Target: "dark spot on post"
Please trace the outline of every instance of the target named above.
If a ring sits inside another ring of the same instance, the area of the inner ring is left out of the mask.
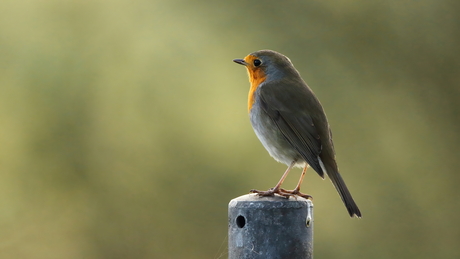
[[[240,215],[238,217],[237,215],[236,222],[236,223],[239,228],[243,228],[245,226],[246,222],[246,220],[244,216]]]

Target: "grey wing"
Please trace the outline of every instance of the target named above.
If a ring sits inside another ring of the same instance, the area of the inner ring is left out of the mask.
[[[271,99],[269,100],[260,95],[261,106],[263,110],[271,119],[276,125],[286,139],[297,151],[306,162],[324,179],[324,173],[319,161],[319,155],[322,149],[320,136],[319,135],[311,117],[307,114],[301,111],[297,111],[291,112],[275,108],[279,106],[276,100]]]

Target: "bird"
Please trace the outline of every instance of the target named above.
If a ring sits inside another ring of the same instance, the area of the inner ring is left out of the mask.
[[[273,196],[277,194],[288,198],[296,195],[309,199],[313,198],[311,196],[300,192],[302,182],[308,168],[312,167],[322,179],[328,176],[343,202],[350,216],[360,218],[362,215],[343,179],[338,169],[331,130],[324,110],[320,102],[311,89],[305,82],[288,57],[273,50],[260,50],[249,54],[244,59],[233,59],[235,63],[245,66],[247,70],[250,84],[248,96],[248,111],[251,124],[257,137],[268,152],[276,161],[286,164],[288,167],[277,184],[272,188],[266,191],[254,190],[249,191],[262,196]],[[298,184],[293,190],[287,190],[280,187],[293,167],[303,168]]]

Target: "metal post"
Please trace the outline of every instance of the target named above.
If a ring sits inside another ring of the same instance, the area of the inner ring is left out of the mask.
[[[230,201],[228,209],[229,221],[228,239],[229,243],[229,259],[313,259],[313,205],[311,201],[300,197],[291,197],[288,199],[280,196],[266,197],[260,197],[256,194],[248,194],[234,199]]]

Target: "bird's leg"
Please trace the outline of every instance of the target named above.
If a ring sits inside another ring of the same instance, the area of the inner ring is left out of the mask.
[[[302,183],[309,165],[307,164],[304,168],[302,172],[301,176],[297,185],[294,190],[290,190],[280,189],[281,192],[286,194],[297,195],[307,199],[312,199],[312,196],[307,194],[304,194],[300,192],[300,188]]]
[[[273,196],[275,193],[286,197],[292,196],[292,194],[282,192],[280,187],[286,178],[288,174],[294,165],[295,165],[296,161],[293,161],[289,166],[277,184],[272,188],[266,191],[261,191],[253,189],[254,190],[250,190],[251,193],[256,193],[260,196]]]

